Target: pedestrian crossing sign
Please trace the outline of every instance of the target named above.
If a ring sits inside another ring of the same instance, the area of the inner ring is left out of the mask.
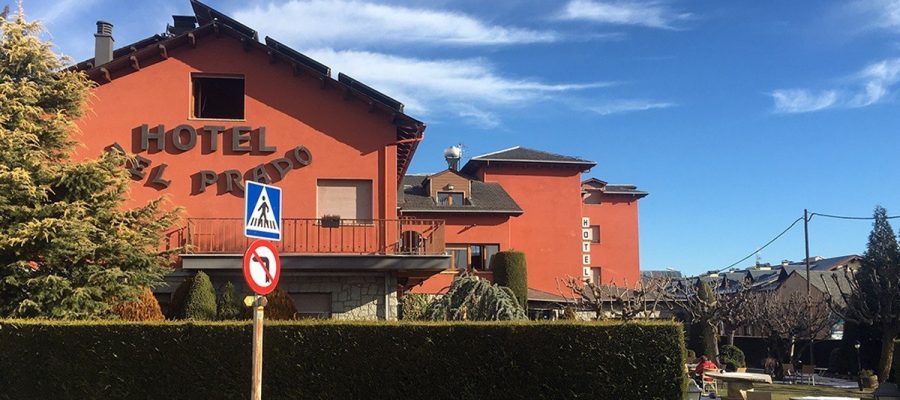
[[[275,186],[263,184],[252,181],[245,181],[245,190],[244,236],[248,237],[278,241],[281,240],[281,228],[282,224],[281,213],[281,206],[282,202],[281,189]]]

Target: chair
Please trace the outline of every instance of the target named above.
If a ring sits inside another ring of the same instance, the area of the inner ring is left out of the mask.
[[[816,370],[815,372],[816,365],[802,365],[800,377],[803,378],[805,377],[807,380],[807,382],[813,386],[815,386],[815,378]]]
[[[772,400],[772,393],[768,392],[767,392],[748,391],[750,392],[747,392],[746,400]]]
[[[797,377],[797,375],[793,365],[789,363],[781,363],[783,374],[785,381],[789,381],[793,382]]]
[[[702,389],[705,392],[709,392],[708,388],[711,388],[714,393],[718,394],[718,389],[717,380],[714,378],[706,375],[707,372],[722,372],[718,369],[705,369],[701,375]]]

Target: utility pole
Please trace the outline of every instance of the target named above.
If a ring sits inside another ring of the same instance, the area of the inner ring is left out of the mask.
[[[811,287],[810,286],[810,264],[809,241],[809,231],[808,226],[809,218],[807,209],[804,209],[804,228],[805,250],[805,256],[806,278],[806,291],[807,297],[809,300]]]
[[[806,282],[806,287],[807,313],[809,313],[812,305],[811,298],[811,287],[810,264],[809,241],[809,231],[808,227],[809,217],[808,209],[804,209],[804,230],[805,252]],[[810,334],[809,341],[809,348],[811,365],[815,365],[815,358],[813,344],[815,339]]]

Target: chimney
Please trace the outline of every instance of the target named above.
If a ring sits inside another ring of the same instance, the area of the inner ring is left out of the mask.
[[[177,36],[181,34],[196,29],[197,20],[195,16],[191,16],[173,15],[174,25],[167,28],[169,34]]]
[[[97,21],[97,33],[95,33],[95,49],[94,66],[96,67],[107,63],[111,61],[113,57],[114,40],[112,36],[112,31],[113,25],[106,21]]]
[[[459,162],[461,158],[462,154],[462,148],[459,144],[448,148],[444,150],[444,157],[448,164],[448,169],[452,171],[457,171],[459,166]]]

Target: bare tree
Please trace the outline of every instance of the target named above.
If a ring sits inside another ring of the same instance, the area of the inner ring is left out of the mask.
[[[633,288],[627,286],[627,282],[624,282],[625,286],[618,286],[614,284],[604,285],[598,285],[591,282],[584,282],[572,277],[567,277],[562,283],[572,295],[579,308],[593,311],[596,319],[614,319],[627,322],[636,319],[655,318],[658,314],[659,307],[667,300],[666,290],[669,285],[669,280],[665,278],[655,278],[639,281],[637,287]]]
[[[709,357],[718,359],[718,339],[723,329],[729,333],[729,343],[733,345],[733,338],[734,332],[752,321],[752,315],[747,315],[748,299],[750,295],[750,287],[746,282],[724,281],[713,281],[716,287],[712,287],[706,282],[699,279],[695,281],[680,281],[672,284],[668,293],[670,297],[670,303],[686,311],[690,318],[689,322],[700,325],[703,330],[704,353]]]
[[[796,362],[799,355],[816,340],[821,338],[829,332],[836,321],[836,316],[828,306],[824,299],[808,297],[802,293],[794,292],[789,294],[774,291],[759,294],[754,302],[751,313],[755,315],[757,325],[763,329],[766,336],[776,340],[781,360],[787,358],[792,364]],[[788,346],[783,346],[786,339]],[[802,345],[797,348],[798,341]]]

